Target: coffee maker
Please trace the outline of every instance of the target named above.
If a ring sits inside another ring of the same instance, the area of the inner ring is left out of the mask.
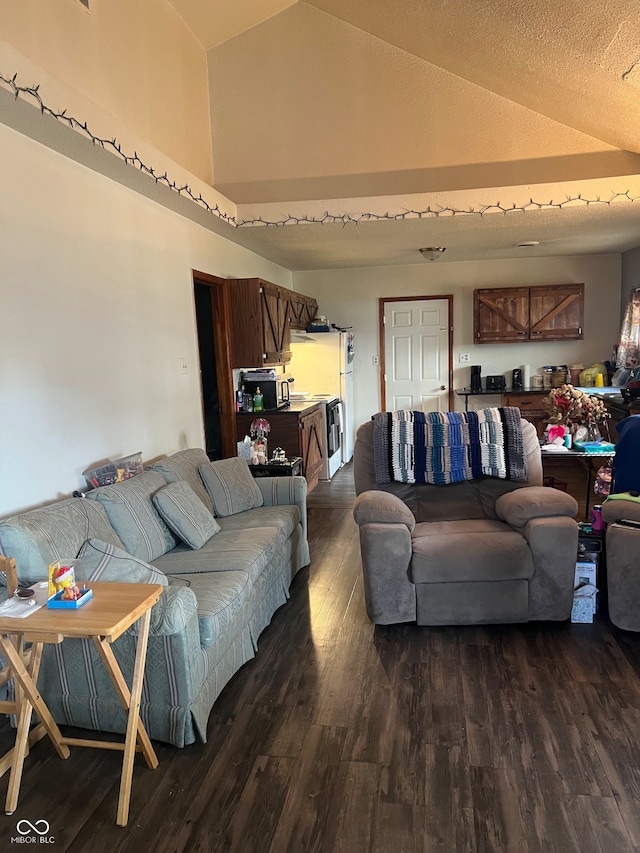
[[[523,389],[523,373],[521,368],[516,368],[512,370],[512,391],[519,391]]]
[[[477,393],[482,391],[481,366],[473,365],[470,368],[471,373],[470,382],[470,388],[473,393]]]

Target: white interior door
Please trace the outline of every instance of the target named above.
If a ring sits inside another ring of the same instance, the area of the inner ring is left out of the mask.
[[[420,299],[411,301],[385,302],[384,314],[385,406],[387,412],[402,409],[429,411],[449,411],[449,299]]]

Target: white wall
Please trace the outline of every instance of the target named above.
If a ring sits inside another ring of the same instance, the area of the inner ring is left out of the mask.
[[[0,517],[64,496],[85,484],[80,472],[95,463],[140,450],[144,461],[191,446],[203,446],[202,420],[193,297],[192,269],[224,277],[259,276],[291,287],[291,274],[276,265],[0,124],[0,184],[2,188],[0,219]],[[185,356],[190,366],[188,374],[180,374],[178,360]]]
[[[357,426],[381,408],[379,369],[372,364],[372,357],[379,354],[378,301],[381,297],[453,294],[454,310],[454,386],[457,390],[469,384],[469,368],[458,361],[459,352],[470,352],[470,363],[482,365],[482,375],[505,373],[523,364],[529,364],[532,372],[546,364],[590,363],[610,358],[612,347],[617,340],[620,326],[620,255],[592,256],[438,263],[393,267],[303,272],[294,273],[293,288],[318,299],[320,313],[339,326],[352,326],[356,336],[356,354],[354,363],[355,421]],[[473,345],[473,292],[474,288],[558,283],[585,283],[585,321],[584,340],[549,343],[491,344]],[[456,398],[456,409],[463,409],[463,398]],[[295,376],[295,366],[292,362],[291,371]]]

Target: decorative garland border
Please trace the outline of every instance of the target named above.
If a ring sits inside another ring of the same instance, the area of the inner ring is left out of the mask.
[[[373,212],[333,214],[327,211],[321,216],[304,215],[300,216],[289,214],[277,220],[271,220],[260,217],[239,220],[226,212],[217,204],[211,205],[203,197],[201,193],[196,194],[188,184],[180,185],[170,179],[166,171],[162,174],[144,163],[135,150],[132,155],[125,152],[115,137],[111,139],[99,137],[92,132],[87,123],[67,114],[66,108],[60,112],[48,106],[39,93],[40,86],[22,86],[17,83],[17,72],[11,77],[6,77],[0,72],[0,82],[12,92],[16,101],[20,98],[29,99],[37,105],[42,115],[48,115],[91,140],[92,144],[97,145],[120,158],[126,165],[131,166],[148,175],[160,184],[181,196],[185,196],[206,211],[234,227],[252,226],[277,227],[307,224],[358,224],[362,222],[383,221],[400,221],[417,219],[475,215],[481,217],[485,214],[523,212],[534,210],[562,209],[577,203],[585,206],[596,205],[609,206],[624,199],[632,203],[640,200],[640,196],[633,196],[629,191],[613,193],[609,198],[586,198],[581,194],[569,196],[562,202],[539,202],[531,198],[526,204],[506,206],[498,202],[477,207],[457,208],[445,205],[433,207],[429,206],[421,210],[407,209],[395,214],[387,212],[383,214]]]

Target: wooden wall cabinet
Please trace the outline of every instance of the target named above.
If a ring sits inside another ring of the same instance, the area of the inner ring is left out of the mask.
[[[474,290],[474,343],[483,343],[562,340],[583,339],[584,297],[584,284],[567,284],[513,288],[487,288]]]
[[[260,279],[235,279],[230,282],[230,295],[232,335],[232,368],[284,365],[291,360],[288,290]]]
[[[320,405],[316,405],[300,413],[284,411],[274,413],[265,411],[259,415],[268,419],[271,429],[268,439],[269,454],[277,447],[284,449],[288,458],[302,457],[302,472],[307,481],[307,487],[309,491],[317,485],[324,460],[323,420]],[[250,435],[250,424],[258,415],[254,413],[237,413],[236,420],[238,441],[243,440],[245,435]]]
[[[317,300],[257,278],[229,280],[232,330],[232,368],[286,365],[291,359],[291,329],[305,330],[317,313]]]
[[[306,296],[292,291],[288,291],[289,297],[289,318],[290,328],[298,330],[305,331],[317,314],[317,301],[311,297]]]

